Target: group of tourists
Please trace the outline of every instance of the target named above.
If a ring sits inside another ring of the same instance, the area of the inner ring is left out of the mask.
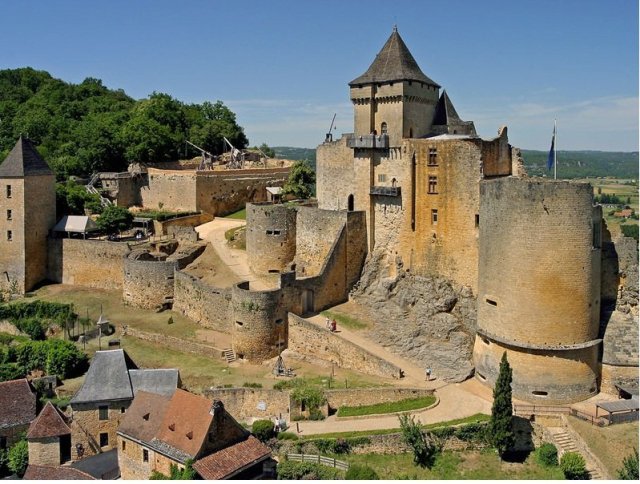
[[[325,321],[325,323],[326,329],[332,332],[336,332],[337,330],[337,324],[335,319],[331,320],[327,317]]]

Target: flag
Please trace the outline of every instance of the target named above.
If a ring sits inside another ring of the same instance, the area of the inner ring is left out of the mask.
[[[550,171],[554,164],[554,149],[556,133],[556,127],[554,122],[554,129],[552,138],[551,147],[548,155],[547,166],[548,171],[549,169]]]

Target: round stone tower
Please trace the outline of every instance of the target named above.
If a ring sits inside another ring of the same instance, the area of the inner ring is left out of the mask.
[[[246,204],[247,221],[246,244],[249,264],[253,271],[257,273],[281,272],[294,258],[296,250],[296,208],[289,205],[266,202]]]
[[[500,359],[505,351],[513,370],[513,393],[516,398],[539,403],[568,403],[588,398],[597,392],[599,373],[598,369],[600,285],[601,210],[593,205],[593,192],[590,184],[511,178],[482,181],[480,189],[479,265],[477,314],[478,328],[474,349],[476,377],[492,387],[497,377]]]
[[[277,289],[261,291],[250,290],[250,282],[242,282],[232,287],[232,312],[233,316],[232,345],[234,351],[239,358],[245,359],[253,363],[258,363],[276,356],[287,347],[288,327],[286,310],[280,304],[282,293],[282,289]]]

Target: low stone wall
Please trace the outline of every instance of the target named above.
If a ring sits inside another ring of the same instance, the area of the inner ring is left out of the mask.
[[[195,227],[213,220],[213,215],[204,212],[203,213],[180,217],[175,218],[160,222],[156,220],[153,221],[154,231],[155,235],[169,235],[168,231],[170,227]]]
[[[373,388],[371,389],[346,389],[326,390],[325,395],[330,408],[335,409],[345,406],[355,407],[417,398],[434,395],[434,391],[429,389],[409,388]]]
[[[624,386],[633,386],[634,382],[638,382],[638,366],[621,366],[602,364],[601,367],[601,376],[600,391],[606,393],[614,395],[618,395],[618,391],[615,386],[616,384]]]
[[[131,251],[127,243],[98,240],[72,239],[59,239],[49,238],[48,242],[49,256],[48,278],[52,281],[59,283],[104,289],[119,289],[123,289],[124,257]]]
[[[219,389],[211,388],[203,392],[207,398],[222,400],[226,410],[238,420],[247,422],[249,423],[256,419],[269,419],[273,420],[274,416],[288,418],[291,404],[289,392],[270,389],[236,388],[229,388]]]
[[[186,352],[210,358],[218,359],[223,358],[222,349],[171,336],[143,331],[123,325],[122,336],[131,336],[141,340],[159,344],[169,348],[175,348],[179,351]]]
[[[377,376],[397,378],[401,378],[401,369],[395,365],[373,354],[361,347],[337,336],[292,313],[288,313],[289,327],[289,350],[299,354],[334,362],[340,367],[351,369],[367,374]]]
[[[225,332],[230,332],[232,323],[229,315],[231,299],[231,289],[219,289],[204,283],[195,277],[180,271],[176,271],[174,282],[174,297],[173,310],[179,312],[195,322],[205,327]]]

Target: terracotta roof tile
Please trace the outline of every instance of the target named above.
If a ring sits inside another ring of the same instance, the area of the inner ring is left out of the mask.
[[[192,394],[181,389],[177,389],[170,401],[159,429],[155,437],[161,440],[194,458],[202,448],[213,418],[210,412],[213,402],[204,397]]]
[[[36,419],[31,424],[27,433],[27,439],[52,437],[70,434],[71,430],[67,424],[65,418],[61,412],[49,402],[47,403]]]
[[[95,480],[95,478],[84,472],[74,468],[65,466],[51,466],[29,465],[23,477],[24,480]]]
[[[131,437],[144,442],[150,442],[156,435],[162,422],[164,414],[169,403],[170,397],[144,391],[139,391],[134,399],[132,404],[127,411],[123,420],[118,428],[118,432],[126,436]]]
[[[270,449],[253,436],[249,436],[249,438],[196,461],[193,466],[196,471],[206,480],[214,480],[227,478],[266,458],[271,454]]]
[[[13,427],[30,423],[36,416],[36,396],[27,380],[25,379],[20,379],[0,383],[0,429]]]

